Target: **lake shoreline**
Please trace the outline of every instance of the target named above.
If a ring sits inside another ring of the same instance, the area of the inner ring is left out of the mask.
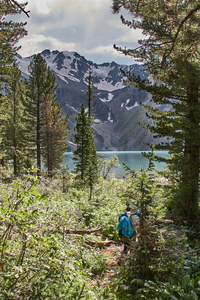
[[[142,156],[142,152],[149,153],[152,151],[97,151],[98,156],[102,156],[107,159],[110,160],[113,155],[116,155],[118,158],[120,166],[117,168],[113,168],[109,174],[109,177],[124,178],[127,176],[124,167],[122,163],[123,162],[133,170],[138,171],[142,167],[147,170],[148,164],[149,162],[147,158]],[[64,159],[63,166],[67,166],[67,164],[69,168],[69,172],[73,171],[75,166],[75,162],[72,160],[73,152],[66,152],[64,155]],[[155,155],[160,156],[164,158],[166,158],[169,156],[167,151],[154,151]],[[164,163],[161,163],[155,162],[156,168],[159,171],[164,170]]]

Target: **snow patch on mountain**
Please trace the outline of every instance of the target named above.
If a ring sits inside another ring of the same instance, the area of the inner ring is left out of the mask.
[[[113,98],[114,95],[112,93],[108,93],[108,95],[107,99],[103,98],[101,98],[99,99],[103,102],[110,102]]]
[[[113,123],[113,120],[111,118],[111,112],[108,112],[108,119],[107,120],[112,123]]]
[[[74,107],[69,105],[66,103],[63,105],[71,109],[78,114],[80,112],[74,108]]]
[[[99,119],[94,119],[94,123],[99,124],[97,123],[101,123],[103,122]]]
[[[138,102],[137,102],[132,106],[128,107],[127,105],[126,108],[128,110],[134,109],[132,108],[139,106]]]
[[[110,92],[115,91],[115,90],[124,88],[124,86],[123,82],[118,83],[120,82],[116,83],[118,84],[113,85],[113,83],[111,82],[106,81],[106,79],[100,80],[100,83],[98,85],[98,90],[106,90]]]
[[[134,105],[130,106],[127,105],[130,103],[131,99],[127,99],[126,102],[121,103],[121,108],[125,107],[127,111],[128,109],[128,111],[134,108],[139,106],[139,103],[136,101]]]

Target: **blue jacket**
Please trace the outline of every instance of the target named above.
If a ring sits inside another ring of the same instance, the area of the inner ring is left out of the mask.
[[[117,230],[119,230],[119,235],[121,238],[123,234],[124,236],[129,238],[132,237],[133,233],[132,227],[131,229],[132,224],[131,220],[128,218],[127,214],[123,214],[121,215],[120,215],[119,219],[119,223],[117,227]]]

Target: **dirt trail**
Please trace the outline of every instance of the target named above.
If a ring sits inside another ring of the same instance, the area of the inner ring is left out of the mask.
[[[104,288],[112,282],[112,278],[116,276],[116,272],[118,267],[119,267],[119,263],[118,265],[120,259],[123,247],[124,246],[111,244],[110,246],[102,250],[101,249],[101,254],[107,257],[106,269],[104,272],[102,277],[101,278],[100,284],[101,288]]]

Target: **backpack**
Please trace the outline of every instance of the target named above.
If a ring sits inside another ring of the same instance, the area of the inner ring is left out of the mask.
[[[121,214],[119,217],[119,222],[117,228],[118,231],[119,229],[119,237],[122,237],[123,235],[128,238],[132,237],[133,235],[133,229],[131,228],[132,224],[131,220],[129,219],[127,214]]]
[[[142,214],[140,209],[139,209],[133,214],[136,215],[141,216]]]

